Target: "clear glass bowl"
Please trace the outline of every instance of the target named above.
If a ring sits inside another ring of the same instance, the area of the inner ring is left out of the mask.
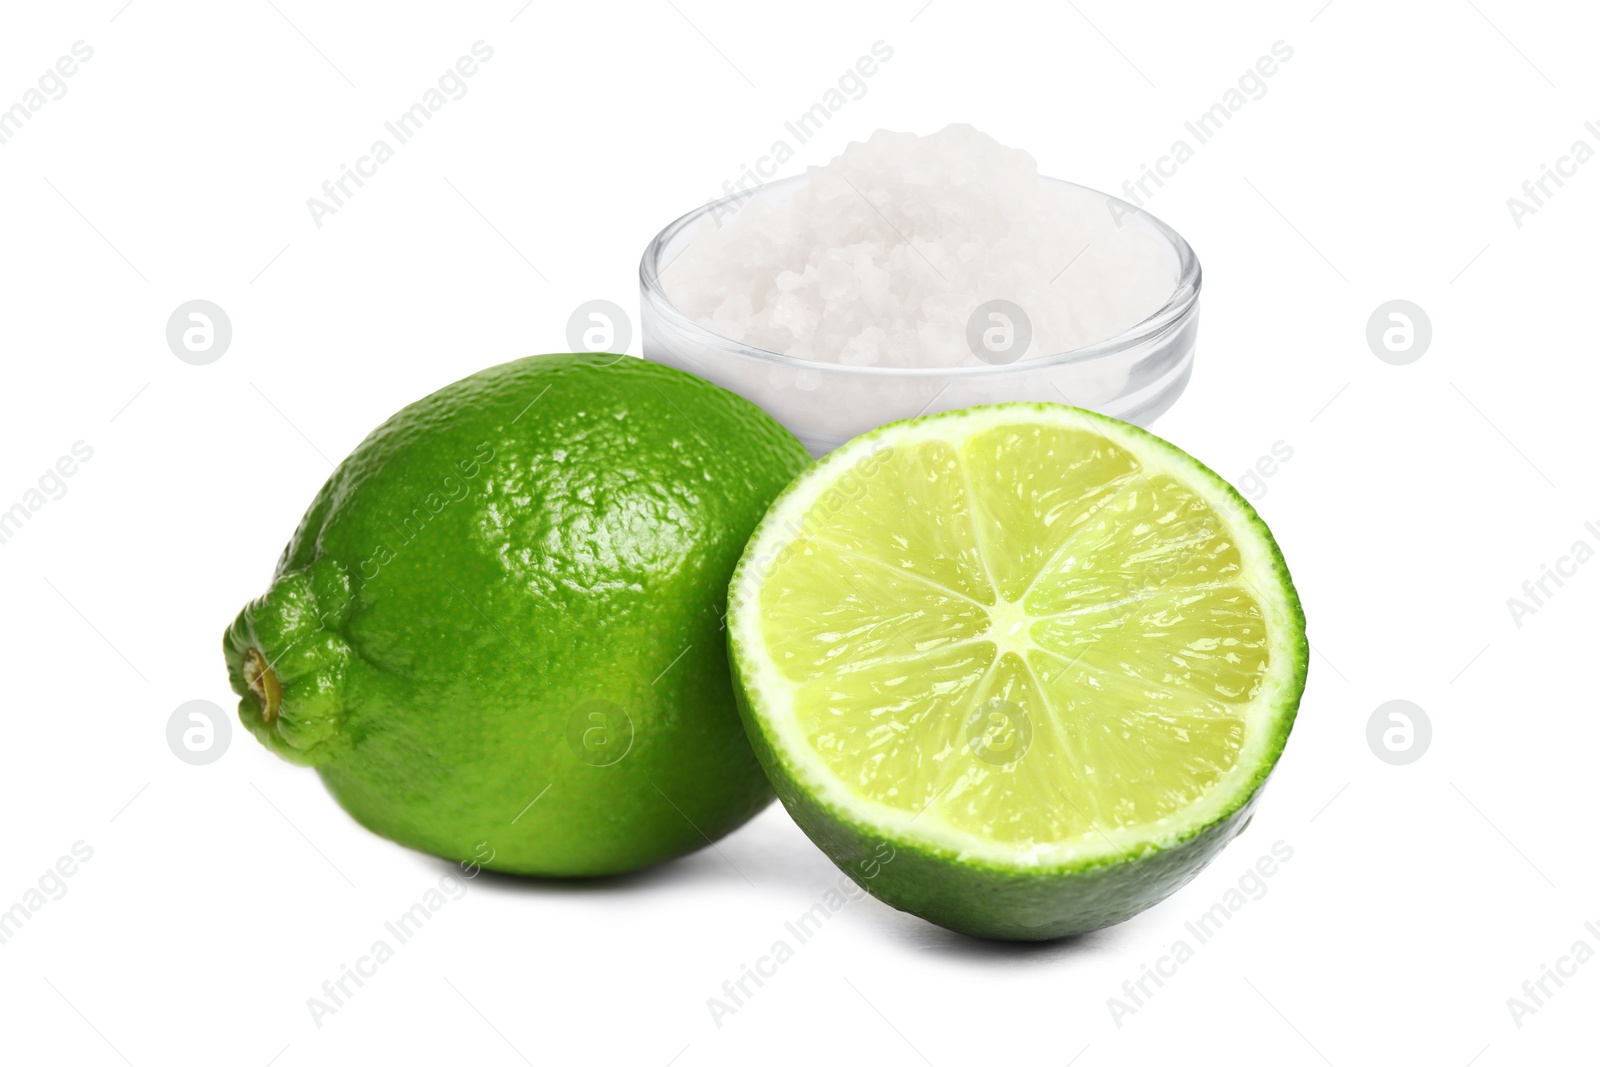
[[[748,196],[779,200],[793,195],[807,179],[803,176],[766,184],[754,193],[709,203],[669,224],[646,248],[640,264],[642,349],[645,358],[693,372],[758,404],[794,433],[816,457],[860,434],[897,419],[980,404],[1019,400],[1071,403],[1147,427],[1179,397],[1190,376],[1197,330],[1201,267],[1191,248],[1179,234],[1147,212],[1085,187],[1058,182],[1074,194],[1093,198],[1101,210],[1118,202],[1122,228],[1139,227],[1164,250],[1173,285],[1171,296],[1158,311],[1124,332],[1089,346],[1008,363],[914,368],[845,365],[802,359],[745,345],[716,334],[676,309],[661,282],[662,271],[693,241],[703,216],[732,214]]]

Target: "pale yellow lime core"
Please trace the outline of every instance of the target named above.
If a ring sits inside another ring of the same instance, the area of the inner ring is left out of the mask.
[[[848,477],[807,506],[802,531],[766,572],[759,591],[761,635],[801,738],[843,789],[909,817],[931,831],[1027,848],[1109,835],[1158,822],[1188,807],[1223,780],[1241,757],[1250,710],[1269,668],[1268,630],[1228,523],[1193,489],[1091,428],[1027,423],[987,427],[951,443],[936,438],[896,442],[869,475]]]

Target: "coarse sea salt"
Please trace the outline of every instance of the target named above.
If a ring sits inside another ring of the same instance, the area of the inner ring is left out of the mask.
[[[1178,271],[1170,248],[1145,226],[1119,226],[1104,196],[1041,177],[1034,158],[965,124],[953,124],[930,136],[881,130],[847,148],[826,166],[808,168],[806,181],[786,199],[753,197],[731,219],[704,216],[692,241],[661,279],[667,295],[680,311],[713,332],[751,347],[816,362],[865,367],[954,367],[987,363],[969,342],[969,323],[984,304],[1001,299],[1021,307],[1033,330],[1023,361],[1073,350],[1115,337],[1160,310],[1172,295]]]

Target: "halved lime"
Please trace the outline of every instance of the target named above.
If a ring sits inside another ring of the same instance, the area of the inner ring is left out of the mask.
[[[745,727],[781,799],[806,833],[870,893],[947,928],[995,938],[1042,939],[1083,932],[1124,920],[1165,897],[1196,874],[1246,823],[1260,788],[1284,747],[1304,685],[1308,657],[1303,615],[1284,561],[1268,529],[1237,491],[1191,456],[1140,428],[1061,404],[1000,404],[894,423],[857,438],[800,475],[773,504],[746,548],[730,588],[729,643]]]

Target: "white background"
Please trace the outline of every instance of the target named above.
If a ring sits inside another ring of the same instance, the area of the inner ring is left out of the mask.
[[[1505,1002],[1600,920],[1592,825],[1597,726],[1592,665],[1600,562],[1586,565],[1518,627],[1505,602],[1600,522],[1594,473],[1592,316],[1600,161],[1587,165],[1519,228],[1505,202],[1600,119],[1595,17],[1579,5],[1348,0],[1234,4],[725,2],[362,4],[100,0],[74,5],[8,5],[0,19],[0,106],[10,106],[79,39],[95,54],[0,152],[4,377],[0,508],[11,506],[80,439],[94,455],[0,552],[6,735],[0,909],[17,902],[78,840],[94,854],[0,951],[0,1045],[8,1062],[267,1065],[399,1062],[726,1064],[749,1062],[1036,1063],[1514,1064],[1591,1058],[1600,962],[1587,964],[1518,1028]],[[713,849],[598,888],[479,878],[319,1029],[305,1003],[451,868],[373,837],[338,810],[313,773],[279,762],[238,728],[220,761],[189,767],[166,747],[168,716],[193,698],[232,707],[219,648],[222,629],[267,580],[276,556],[330,466],[399,406],[487,364],[565,346],[568,313],[593,297],[637,309],[637,255],[659,227],[717,193],[880,39],[895,54],[784,171],[794,174],[881,126],[927,132],[960,119],[1035,153],[1044,172],[1116,192],[1281,39],[1294,57],[1149,203],[1196,247],[1206,272],[1196,376],[1158,430],[1237,481],[1280,440],[1294,452],[1256,493],[1304,596],[1315,653],[1299,723],[1251,828],[1192,884],[1132,922],[1071,942],[1026,947],[975,943],[868,900],[849,905],[720,1028],[705,1006],[840,877],[776,806]],[[419,136],[319,229],[304,204],[480,38],[495,55]],[[1218,935],[1119,1027],[1107,1005],[1280,839],[1294,854]],[[234,324],[232,347],[209,367],[180,363],[164,342],[168,314],[195,297],[221,304]],[[1364,341],[1367,316],[1394,297],[1419,303],[1434,324],[1431,348],[1407,367],[1381,363]],[[1414,700],[1433,721],[1432,747],[1408,767],[1381,763],[1365,741],[1368,716],[1389,699]]]

